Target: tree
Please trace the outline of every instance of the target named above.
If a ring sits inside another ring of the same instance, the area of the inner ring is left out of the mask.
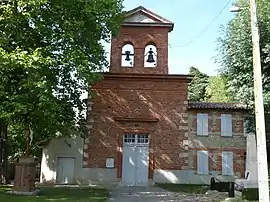
[[[218,76],[213,76],[209,78],[209,83],[207,87],[206,88],[206,96],[205,100],[209,102],[232,102],[233,100],[232,96],[229,93],[226,84],[227,82],[223,76],[217,75]]]
[[[18,145],[28,137],[28,142],[32,142],[34,150],[39,142],[48,141],[58,136],[76,134],[83,134],[83,126],[85,103],[81,98],[82,93],[89,92],[89,85],[101,78],[97,72],[102,70],[108,65],[104,48],[101,41],[109,41],[111,35],[116,34],[123,19],[122,10],[122,0],[90,0],[86,1],[80,0],[70,0],[66,1],[50,0],[11,0],[0,3],[0,98],[1,102],[0,109],[0,118],[7,122],[12,133],[11,139],[19,141]],[[29,155],[29,148],[25,148],[27,152]]]
[[[209,77],[208,75],[201,72],[196,68],[194,67],[190,67],[189,72],[190,75],[194,76],[191,82],[190,82],[188,90],[189,90],[188,99],[192,101],[202,101],[206,98],[205,97],[206,88],[209,82]]]
[[[250,22],[250,13],[248,9],[244,9],[239,13],[228,23],[227,27],[223,29],[223,34],[218,41],[218,53],[217,60],[221,65],[220,73],[226,78],[229,92],[233,95],[235,100],[248,104],[252,108],[254,113],[253,73],[252,52],[252,42]],[[265,108],[266,121],[269,121],[270,105],[270,54],[270,18],[269,14],[270,10],[270,0],[258,0],[257,3],[258,19],[260,36],[261,58],[263,78],[263,84]],[[236,2],[240,5],[246,5],[246,1],[240,0]],[[270,128],[267,128],[267,132],[269,135]],[[251,128],[255,129],[254,124]],[[254,121],[250,123],[254,123]]]

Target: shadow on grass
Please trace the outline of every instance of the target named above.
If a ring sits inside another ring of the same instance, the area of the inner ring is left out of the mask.
[[[50,201],[57,202],[103,202],[107,201],[108,194],[107,190],[102,188],[84,187],[77,188],[65,187],[52,187],[40,188],[41,190],[40,194],[37,196],[20,196],[10,195],[5,193],[6,191],[11,190],[11,187],[7,186],[0,186],[0,201],[17,202],[46,202]]]
[[[160,183],[162,184],[157,184],[154,186],[159,187],[172,192],[192,193],[197,194],[205,194],[209,189],[209,185],[200,185],[182,184],[175,184],[163,183],[165,184]]]

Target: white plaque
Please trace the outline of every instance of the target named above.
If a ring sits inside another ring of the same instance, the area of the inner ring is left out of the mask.
[[[114,158],[107,158],[106,161],[106,168],[114,168]]]

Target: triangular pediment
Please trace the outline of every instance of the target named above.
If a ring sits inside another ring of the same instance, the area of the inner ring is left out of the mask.
[[[139,12],[125,19],[125,22],[140,23],[161,23],[161,21],[159,21],[156,19],[154,19],[146,15],[143,12]]]
[[[172,22],[160,16],[141,6],[138,7],[127,12],[126,15],[125,22],[130,23],[155,23],[160,24],[158,23],[167,24],[173,24]]]

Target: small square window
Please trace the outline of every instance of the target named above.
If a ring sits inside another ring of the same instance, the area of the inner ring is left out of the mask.
[[[138,143],[148,143],[148,135],[144,135],[146,134],[142,135],[138,135]]]
[[[124,137],[124,142],[127,143],[135,143],[135,141],[136,135],[134,134],[125,134]]]

